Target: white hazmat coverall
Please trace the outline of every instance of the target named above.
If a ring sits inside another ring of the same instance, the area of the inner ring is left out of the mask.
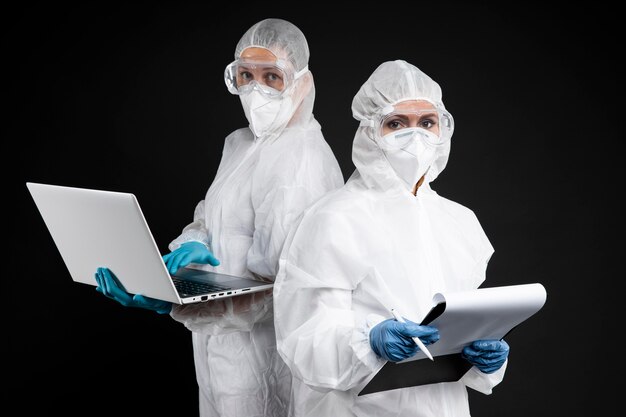
[[[222,157],[217,173],[204,199],[197,204],[193,220],[169,246],[171,251],[188,241],[205,242],[220,262],[219,266],[191,264],[192,267],[234,275],[273,281],[277,271],[279,254],[291,226],[304,209],[326,193],[344,184],[341,170],[312,113],[315,91],[312,74],[307,72],[298,79],[281,102],[281,112],[294,115],[289,119],[264,126],[265,135],[256,138],[250,128],[235,130],[225,140]],[[289,370],[277,353],[272,314],[272,292],[267,291],[190,305],[175,305],[170,315],[192,331],[192,337],[201,416],[279,417],[286,415],[291,382]],[[265,47],[277,56],[290,62],[296,70],[302,70],[308,63],[309,52],[304,36],[294,25],[279,19],[266,19],[251,27],[237,45],[235,59],[247,46]],[[250,109],[245,109],[250,121]]]
[[[294,374],[291,416],[418,416],[423,417],[470,416],[466,386],[487,394],[502,380],[506,364],[493,374],[485,374],[473,367],[457,382],[432,384],[356,396],[367,380],[386,363],[371,350],[368,338],[370,329],[384,319],[391,318],[390,308],[396,308],[405,317],[418,323],[432,307],[432,296],[436,293],[478,288],[485,278],[487,264],[493,249],[475,215],[470,209],[438,195],[429,185],[445,167],[450,149],[449,144],[439,149],[417,194],[413,195],[398,176],[373,138],[373,128],[363,124],[358,128],[353,145],[353,161],[357,169],[343,187],[328,194],[307,210],[286,241],[274,287],[275,327],[279,352]],[[381,109],[405,100],[427,100],[443,107],[440,86],[414,66],[402,60],[381,64],[357,93],[352,104],[353,115],[360,121],[372,120]]]

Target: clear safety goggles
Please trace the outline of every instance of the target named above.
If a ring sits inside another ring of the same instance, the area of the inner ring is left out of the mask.
[[[454,128],[454,122],[450,113],[443,109],[436,108],[419,110],[409,110],[395,111],[392,106],[384,111],[381,115],[372,121],[367,121],[363,124],[374,127],[377,139],[383,139],[383,143],[390,148],[402,148],[408,145],[415,135],[416,130],[421,132],[420,136],[429,144],[433,146],[441,146],[447,143],[451,138]]]
[[[226,67],[224,74],[225,82],[230,93],[238,95],[247,93],[255,89],[268,96],[273,97],[279,96],[290,87],[292,86],[295,81],[308,71],[308,65],[304,68],[296,73],[290,70],[290,66],[285,61],[279,60],[272,62],[264,62],[241,59],[237,59]]]

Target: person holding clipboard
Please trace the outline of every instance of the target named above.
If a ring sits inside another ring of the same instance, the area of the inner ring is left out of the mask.
[[[278,351],[293,373],[290,416],[470,416],[467,386],[488,395],[502,381],[508,360],[509,345],[503,340],[481,340],[468,344],[462,355],[470,369],[457,381],[411,386],[364,395],[358,393],[387,362],[398,362],[416,355],[421,350],[414,337],[427,349],[439,339],[437,327],[418,324],[432,308],[432,297],[435,293],[476,289],[485,280],[487,263],[494,251],[475,214],[469,209],[437,194],[429,185],[445,169],[455,122],[443,104],[440,86],[415,66],[401,60],[382,63],[361,87],[352,102],[352,114],[360,123],[354,139],[352,157],[356,170],[342,188],[329,193],[309,208],[289,234],[282,252],[274,288],[274,318]]]

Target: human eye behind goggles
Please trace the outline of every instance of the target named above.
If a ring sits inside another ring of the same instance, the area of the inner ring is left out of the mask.
[[[381,136],[404,129],[411,128],[421,128],[438,134],[438,117],[436,113],[428,113],[426,114],[394,114],[387,117],[384,120],[381,127]]]
[[[272,67],[255,67],[239,66],[237,74],[237,86],[240,87],[244,86],[254,81],[272,88],[278,91],[282,91],[284,88],[284,75],[279,71]]]

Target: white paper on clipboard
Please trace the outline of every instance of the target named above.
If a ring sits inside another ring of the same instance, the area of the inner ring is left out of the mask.
[[[508,332],[540,310],[545,303],[547,296],[545,288],[539,283],[517,285],[474,289],[474,290],[447,293],[438,293],[433,296],[434,307],[421,323],[436,327],[439,331],[440,339],[435,343],[427,347],[434,357],[439,356],[460,353],[464,347],[473,341],[483,339],[502,339]],[[427,358],[424,353],[420,352],[403,362]]]
[[[540,310],[545,303],[547,296],[545,288],[539,283],[475,289],[467,291],[435,294],[433,298],[434,306],[421,322],[438,328],[441,339],[427,347],[434,357],[434,361],[426,360],[426,355],[420,352],[408,359],[396,363],[388,362],[379,371],[366,381],[358,395],[365,395],[377,392],[435,383],[458,381],[472,366],[460,356],[462,349],[475,340],[488,339],[502,339],[512,330]]]

